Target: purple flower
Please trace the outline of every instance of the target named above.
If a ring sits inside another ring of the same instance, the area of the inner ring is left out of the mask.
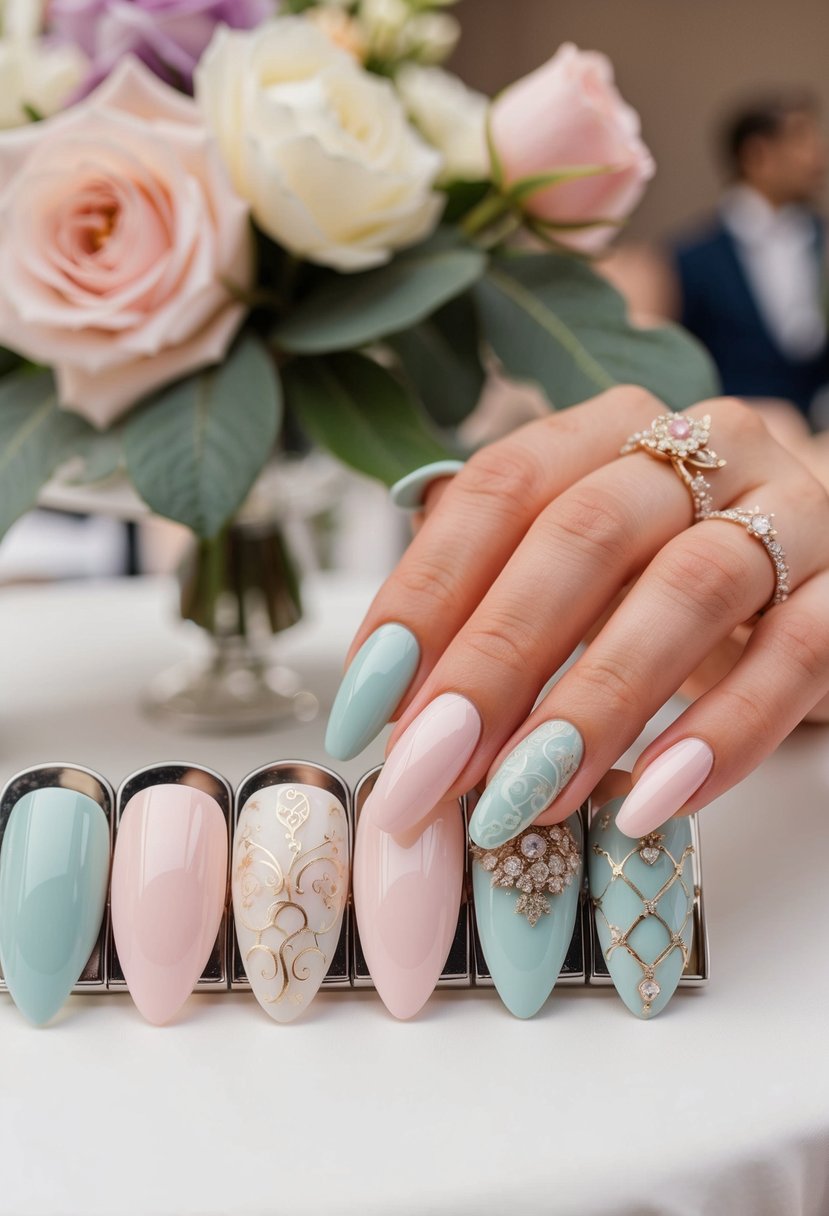
[[[100,83],[126,54],[134,54],[163,80],[191,92],[193,72],[219,23],[242,29],[254,28],[275,11],[275,0],[51,0],[48,11],[49,29],[60,38],[78,45],[91,60],[91,71],[81,90],[81,96]]]

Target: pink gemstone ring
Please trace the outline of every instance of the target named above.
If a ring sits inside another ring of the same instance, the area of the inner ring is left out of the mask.
[[[657,417],[648,429],[631,435],[621,449],[622,455],[641,450],[658,459],[670,462],[691,494],[695,520],[706,519],[713,509],[710,484],[700,470],[717,470],[727,463],[707,446],[710,434],[711,419],[709,415],[697,419],[683,414],[669,414]]]

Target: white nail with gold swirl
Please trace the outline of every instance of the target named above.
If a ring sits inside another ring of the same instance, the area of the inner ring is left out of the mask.
[[[315,996],[327,972],[338,943],[348,891],[349,861],[348,826],[345,808],[329,791],[313,785],[281,783],[259,788],[247,799],[239,815],[234,841],[232,865],[232,895],[236,932],[245,970],[257,1000],[270,1017],[279,1022],[291,1022],[301,1015]]]

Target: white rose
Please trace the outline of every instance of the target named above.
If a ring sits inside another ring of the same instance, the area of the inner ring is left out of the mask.
[[[45,6],[45,0],[0,0],[0,26],[4,38],[23,39],[32,39],[42,31]]]
[[[411,17],[402,35],[402,54],[423,63],[437,64],[447,59],[455,48],[460,37],[461,27],[456,18],[445,13],[433,12],[424,12]]]
[[[488,179],[491,171],[486,134],[486,125],[490,101],[485,95],[470,89],[457,77],[439,68],[407,64],[397,74],[396,83],[410,117],[428,141],[441,152],[444,160],[443,181],[480,180]]]
[[[5,38],[0,40],[0,130],[20,126],[30,120],[30,110],[43,117],[50,116],[60,109],[84,77],[87,65],[84,56],[75,47],[50,45],[41,40],[32,40]]]
[[[416,243],[427,236],[438,222],[443,200],[432,188],[441,168],[441,158],[411,127],[392,83],[370,75],[306,19],[286,15],[249,32],[219,29],[196,72],[196,95],[209,126],[213,129],[237,190],[250,203],[255,221],[269,236],[295,254],[342,271],[358,271],[387,262],[395,249]]]

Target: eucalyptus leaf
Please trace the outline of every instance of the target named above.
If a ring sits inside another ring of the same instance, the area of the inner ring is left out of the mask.
[[[13,522],[35,505],[40,490],[60,466],[79,452],[91,433],[90,425],[79,416],[60,408],[52,372],[27,370],[6,376],[0,384],[0,536],[4,535]]]
[[[276,438],[281,414],[281,389],[273,362],[264,344],[250,333],[238,340],[223,364],[193,375],[159,392],[129,418],[124,431],[124,452],[127,469],[135,489],[154,512],[190,527],[200,538],[214,537],[239,508],[271,453]]]
[[[93,431],[84,442],[80,451],[81,463],[80,468],[68,479],[71,484],[82,485],[94,484],[111,478],[119,469],[123,462],[123,429],[119,427],[102,432]]]
[[[466,418],[478,404],[484,386],[485,374],[480,355],[479,321],[471,295],[467,293],[449,302],[424,322],[391,338],[389,344],[398,356],[405,376],[415,389],[431,418],[442,427],[456,426]]]
[[[650,390],[673,409],[680,409],[719,392],[716,369],[706,351],[682,329],[670,325],[646,329],[632,326],[627,318],[625,302],[619,293],[578,258],[551,253],[503,256],[495,260],[475,290],[483,331],[509,376],[538,383],[556,409],[570,406],[619,383],[634,383]]]
[[[351,350],[368,345],[419,323],[451,299],[469,289],[483,274],[488,259],[482,250],[458,243],[458,238],[441,233],[432,241],[400,255],[379,269],[359,274],[333,276],[323,286],[300,303],[286,320],[277,327],[273,336],[276,345],[286,351],[301,354],[321,354]]]
[[[452,456],[431,431],[417,405],[390,372],[366,356],[351,353],[296,361],[285,368],[284,381],[287,404],[310,438],[353,468],[390,485],[421,465]]]

